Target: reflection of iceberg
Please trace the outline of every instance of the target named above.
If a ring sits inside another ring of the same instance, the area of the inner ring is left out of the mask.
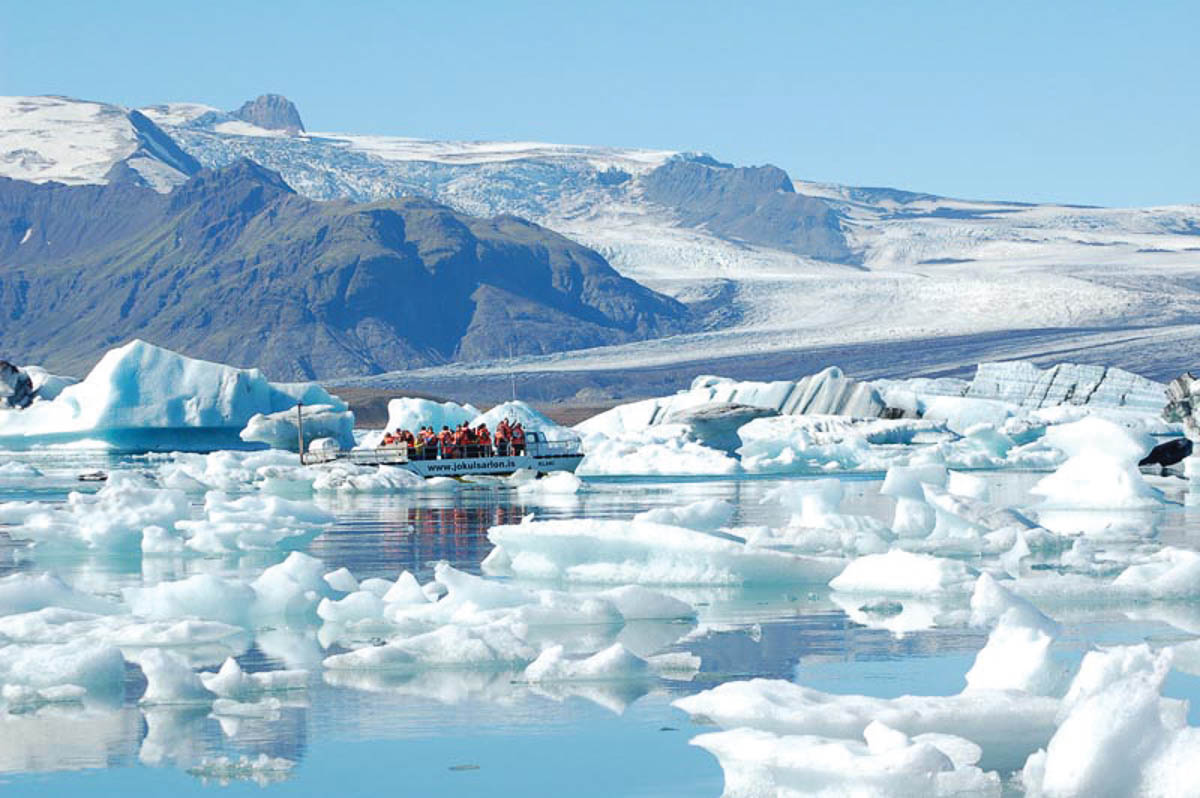
[[[68,707],[48,706],[34,713],[17,715],[0,712],[0,772],[37,772],[109,767],[119,762],[130,761],[135,757],[141,730],[141,713],[132,708],[106,710],[76,706]]]
[[[908,633],[961,622],[966,614],[960,601],[932,598],[909,597],[881,600],[864,600],[863,597],[834,592],[830,596],[831,601],[844,611],[852,622],[868,628],[885,630],[900,638]]]

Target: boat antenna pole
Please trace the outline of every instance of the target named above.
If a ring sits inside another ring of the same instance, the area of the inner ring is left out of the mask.
[[[302,409],[303,405],[302,401],[298,401],[296,406],[297,412],[298,444],[298,448],[301,466],[304,464],[304,449],[303,424]]]
[[[511,385],[512,401],[516,402],[516,390],[515,375],[513,357],[513,349],[511,339],[509,343],[510,361],[510,377]]]

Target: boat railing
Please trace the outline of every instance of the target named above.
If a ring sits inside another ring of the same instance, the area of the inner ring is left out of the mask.
[[[578,439],[547,441],[541,433],[532,432],[528,434],[524,447],[507,441],[489,444],[443,444],[437,441],[413,445],[393,444],[371,448],[362,448],[345,451],[333,449],[304,452],[301,456],[302,463],[308,465],[342,461],[365,465],[401,465],[415,461],[472,459],[528,455],[534,457],[572,456],[580,453],[580,443]]]

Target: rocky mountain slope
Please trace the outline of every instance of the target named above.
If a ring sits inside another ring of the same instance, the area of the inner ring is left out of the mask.
[[[423,196],[472,215],[517,214],[598,252],[621,274],[689,304],[699,323],[675,337],[627,340],[564,356],[553,352],[523,358],[517,368],[545,388],[554,374],[608,374],[604,378],[572,377],[561,384],[620,391],[634,367],[659,391],[696,373],[723,369],[744,377],[764,377],[792,362],[810,371],[835,362],[855,374],[965,373],[982,359],[1015,358],[1110,363],[1164,378],[1200,359],[1195,309],[1200,303],[1200,205],[1121,209],[960,200],[906,191],[821,184],[799,180],[772,166],[733,166],[707,156],[670,151],[518,142],[454,142],[306,131],[294,106],[282,98],[251,102],[235,113],[186,102],[147,107],[140,112],[191,157],[210,169],[247,157],[278,172],[299,193],[311,199],[369,202]],[[0,175],[104,184],[119,178],[117,151],[100,145],[116,134],[62,120],[71,115],[60,109],[55,119],[28,123],[12,114],[0,121],[0,131],[26,152],[0,165]],[[453,361],[425,369],[430,391],[448,381],[492,379],[508,384],[513,364]],[[82,180],[57,153],[67,149],[97,165]],[[31,173],[21,163],[36,161],[29,152],[60,166]],[[8,106],[37,109],[44,98],[12,98]],[[34,128],[40,137],[12,137],[12,130]],[[117,108],[114,125],[134,113]]]
[[[512,216],[473,218],[428,200],[413,198],[358,204],[347,201],[317,202],[296,194],[279,175],[244,159],[219,169],[202,170],[166,195],[130,182],[77,186],[0,179],[0,317],[5,320],[3,344],[8,358],[79,373],[111,346],[136,336],[196,356],[242,366],[258,366],[274,378],[319,378],[380,372],[449,361],[536,354],[678,333],[687,325],[684,306],[620,276],[599,255],[542,227]]]

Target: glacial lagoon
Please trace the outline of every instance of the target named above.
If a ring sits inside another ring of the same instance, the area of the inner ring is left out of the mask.
[[[542,631],[542,645],[562,641],[578,657],[619,642],[636,656],[684,655],[679,669],[532,682],[519,666],[417,667],[376,671],[325,670],[321,660],[349,645],[322,639],[320,619],[248,629],[243,635],[214,642],[179,641],[174,649],[196,670],[214,671],[231,655],[246,673],[305,669],[303,688],[261,693],[245,700],[154,705],[141,701],[147,679],[128,661],[118,694],[35,702],[1,717],[0,782],[6,795],[135,794],[375,794],[387,790],[454,795],[716,796],[726,780],[718,759],[688,741],[719,728],[671,705],[673,701],[726,683],[758,678],[785,680],[831,694],[892,698],[907,695],[957,695],[989,631],[969,623],[968,594],[900,598],[876,607],[850,602],[814,584],[655,586],[695,607],[695,620],[629,620],[618,628],[563,626]],[[324,573],[346,567],[358,581],[395,578],[406,570],[426,585],[440,561],[473,575],[492,549],[487,530],[533,515],[538,520],[615,519],[717,499],[734,507],[725,528],[782,527],[790,515],[777,493],[813,484],[813,478],[588,478],[577,492],[559,495],[519,490],[505,483],[440,485],[388,494],[318,493],[313,500],[334,522],[296,547],[319,559]],[[36,546],[11,540],[0,527],[0,577],[51,572],[77,590],[116,600],[126,590],[201,574],[247,582],[286,557],[282,549],[206,556]],[[1051,655],[1068,672],[1092,646],[1150,642],[1155,648],[1188,641],[1200,627],[1200,613],[1191,601],[1069,601],[1038,605],[1062,624]],[[38,475],[0,481],[0,501],[61,504],[72,491],[96,491],[76,475],[95,470],[160,478],[173,458],[26,452],[1,459],[35,468]],[[1198,549],[1200,523],[1185,480],[1163,478],[1166,502],[1151,511],[1123,515],[1124,521],[1143,525],[1143,535],[1179,548]],[[879,494],[883,473],[840,475],[844,494],[839,513],[892,522],[894,499]],[[997,772],[1005,793],[1020,793],[1019,774],[1027,756],[1046,742],[1029,740],[984,752],[979,767]],[[1019,507],[1037,502],[1028,492],[1045,472],[981,472],[993,504]],[[1177,667],[1164,684],[1163,695],[1190,700],[1189,724],[1199,724],[1200,678]],[[609,587],[499,579],[532,588],[582,592]],[[199,514],[204,493],[188,496]]]

